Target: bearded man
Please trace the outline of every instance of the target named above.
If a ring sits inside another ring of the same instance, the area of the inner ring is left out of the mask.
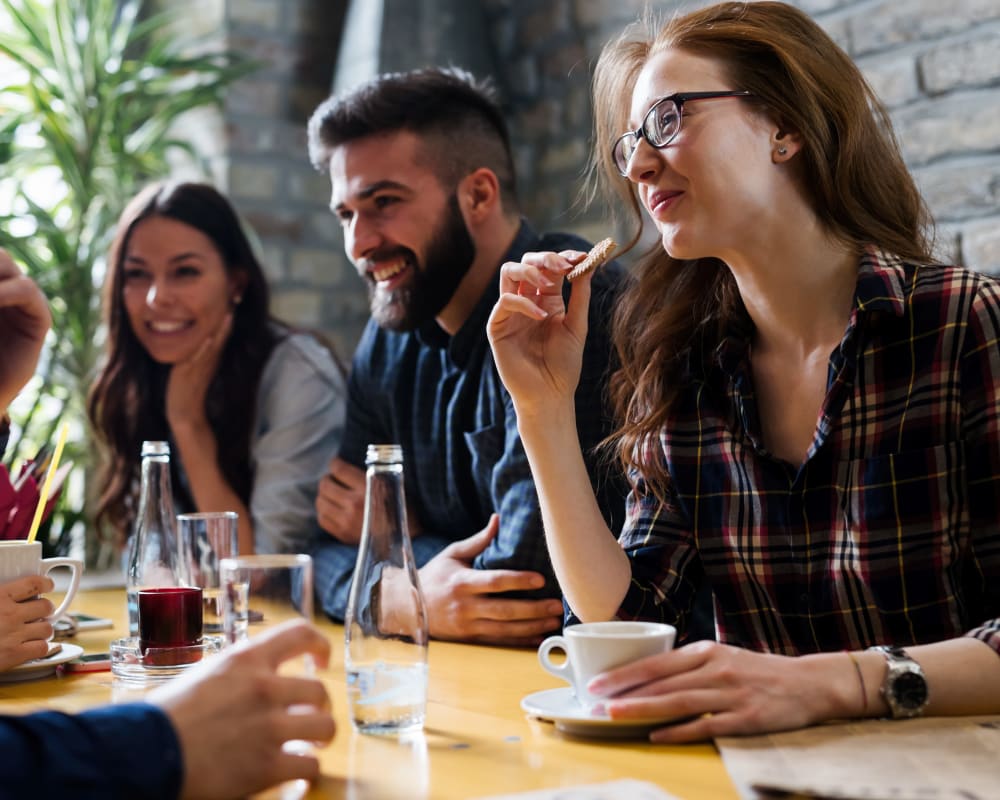
[[[532,645],[561,627],[563,608],[546,549],[538,501],[510,397],[497,374],[486,335],[486,322],[498,295],[500,266],[531,251],[558,251],[577,262],[590,247],[582,238],[565,233],[538,235],[520,215],[508,129],[489,86],[456,69],[433,68],[383,75],[347,94],[330,97],[316,109],[309,123],[309,150],[314,165],[331,177],[331,207],[343,229],[346,253],[368,286],[372,314],[353,358],[344,438],[319,487],[316,507],[320,525],[328,534],[314,548],[318,601],[330,618],[343,620],[361,532],[365,491],[364,458],[368,443],[402,444],[409,525],[432,637],[506,645]],[[575,396],[576,421],[601,509],[613,532],[620,528],[624,512],[623,485],[612,480],[593,448],[611,431],[604,392],[611,352],[608,321],[624,271],[612,261],[594,276],[582,377]]]

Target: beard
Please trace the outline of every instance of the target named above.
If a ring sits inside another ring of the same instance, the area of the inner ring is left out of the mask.
[[[474,260],[476,249],[459,207],[456,194],[451,194],[441,223],[431,236],[422,265],[413,251],[403,248],[382,251],[370,257],[374,260],[388,260],[393,256],[403,256],[413,267],[407,285],[392,290],[380,289],[377,283],[369,282],[369,298],[372,317],[380,327],[399,332],[415,330],[431,320],[447,305]]]

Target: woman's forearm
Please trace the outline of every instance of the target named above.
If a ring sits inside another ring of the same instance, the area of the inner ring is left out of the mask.
[[[585,621],[610,619],[615,615],[627,591],[631,575],[629,561],[603,518],[594,495],[581,450],[572,405],[565,412],[541,419],[518,416],[518,427],[531,468],[539,500],[548,549],[559,584],[573,612]]]

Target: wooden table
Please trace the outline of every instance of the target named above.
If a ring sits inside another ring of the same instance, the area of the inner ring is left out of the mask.
[[[362,735],[353,730],[347,715],[342,626],[319,622],[334,647],[330,669],[319,674],[333,699],[338,730],[334,743],[319,752],[324,775],[307,797],[402,800],[469,798],[603,782],[627,778],[648,781],[685,800],[735,800],[738,796],[713,745],[663,746],[637,741],[616,741],[574,737],[558,732],[552,724],[527,717],[518,705],[527,693],[564,685],[541,669],[533,651],[432,642],[429,655],[429,700],[424,734],[401,740]],[[0,712],[19,713],[46,708],[76,712],[102,703],[140,699],[140,690],[121,688],[109,672],[67,675],[24,683],[0,684]],[[114,619],[116,629],[81,633],[73,641],[89,652],[104,651],[111,640],[125,634],[126,622],[123,589],[81,592],[73,609]]]

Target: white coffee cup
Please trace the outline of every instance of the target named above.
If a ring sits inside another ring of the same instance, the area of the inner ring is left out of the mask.
[[[69,605],[77,592],[84,565],[81,560],[61,557],[42,559],[42,542],[21,540],[0,541],[0,584],[28,575],[46,575],[52,570],[58,567],[65,567],[71,570],[71,579],[62,602],[47,619],[51,621],[61,615]]]
[[[565,628],[563,634],[549,637],[543,641],[538,651],[540,665],[552,674],[570,683],[579,704],[589,710],[602,699],[588,694],[586,685],[597,675],[613,668],[672,649],[677,630],[669,624],[637,621],[606,621],[578,624]],[[562,650],[567,657],[561,664],[552,663],[550,656],[551,650]]]

